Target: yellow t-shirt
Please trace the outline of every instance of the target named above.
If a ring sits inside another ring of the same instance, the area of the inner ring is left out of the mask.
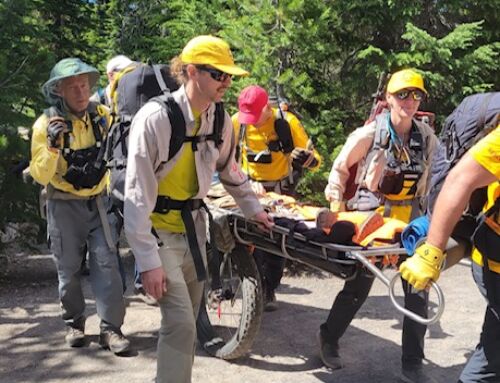
[[[482,166],[496,177],[499,181],[490,184],[487,191],[488,199],[483,211],[488,210],[500,196],[500,124],[491,132],[470,149],[470,153],[475,160]],[[478,250],[474,249],[472,257],[475,262],[482,265],[482,257]],[[490,269],[500,274],[500,263],[490,260],[489,265]],[[500,214],[497,218],[497,224],[500,224]]]
[[[251,125],[246,126],[245,136],[241,154],[242,158],[241,165],[242,170],[253,180],[262,181],[278,181],[288,176],[291,168],[291,160],[288,154],[278,151],[267,152],[271,157],[271,163],[260,163],[247,161],[248,152],[250,151],[256,154],[267,150],[270,142],[278,140],[278,136],[274,126],[277,110],[273,108],[273,114],[264,124],[258,127]],[[290,112],[286,112],[285,119],[289,124],[294,146],[298,148],[306,148],[309,138],[303,126],[297,117]],[[236,141],[237,143],[239,138],[240,124],[238,121],[238,112],[232,118]],[[313,151],[318,163],[313,170],[315,170],[320,167],[321,158],[317,151]]]
[[[163,196],[167,196],[176,200],[186,200],[191,198],[197,194],[199,189],[195,160],[194,153],[190,142],[184,142],[180,157],[168,175],[160,181],[158,195]],[[186,231],[182,219],[180,210],[172,210],[165,214],[152,213],[151,218],[152,224],[155,229],[165,230],[175,233],[183,233]],[[195,126],[194,133],[196,136],[201,124],[201,112],[193,110],[192,111],[195,118]]]

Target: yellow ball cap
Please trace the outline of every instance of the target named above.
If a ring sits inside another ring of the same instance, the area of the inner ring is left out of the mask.
[[[427,94],[427,92],[424,86],[424,81],[422,76],[413,70],[409,69],[405,69],[400,71],[396,72],[391,76],[387,86],[387,91],[390,93],[395,93],[403,89],[412,88],[420,89]]]
[[[235,65],[234,60],[229,46],[223,39],[208,35],[202,35],[194,38],[187,43],[180,56],[182,63],[187,64],[209,65],[221,71],[233,75],[246,76],[250,73]]]

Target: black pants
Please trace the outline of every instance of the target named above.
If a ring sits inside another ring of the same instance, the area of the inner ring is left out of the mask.
[[[258,249],[255,249],[253,253],[255,259],[262,278],[264,292],[269,293],[274,291],[280,284],[285,264],[285,258],[268,253]]]
[[[367,272],[360,271],[354,279],[346,282],[343,289],[337,296],[333,304],[326,322],[320,326],[321,334],[324,339],[331,344],[336,345],[345,332],[357,312],[366,300],[374,281],[374,276]],[[405,316],[403,321],[402,344],[402,363],[409,365],[419,365],[424,357],[424,338],[426,330],[426,326],[418,323],[410,319]],[[411,288],[405,280],[402,279],[405,296],[405,308],[410,310],[423,317],[427,318],[428,293],[424,291],[417,291]]]
[[[466,365],[460,376],[460,382],[466,383],[489,382],[500,382],[500,311],[497,307],[499,302],[494,303],[495,308],[488,302],[479,343]],[[482,295],[486,298],[487,294],[487,286],[484,281],[484,268],[474,262],[472,262],[472,271],[474,279]],[[500,274],[491,273],[491,283],[490,288],[493,288],[500,296]]]

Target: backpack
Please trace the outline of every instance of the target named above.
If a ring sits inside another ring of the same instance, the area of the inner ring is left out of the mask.
[[[427,215],[431,216],[437,197],[449,172],[466,152],[478,141],[496,127],[500,111],[500,92],[492,92],[472,95],[465,98],[445,120],[439,139],[439,143],[432,162],[430,187],[427,202]],[[469,241],[476,227],[476,219],[481,212],[487,197],[485,187],[477,190],[472,194],[468,207],[455,227],[452,236]]]
[[[225,115],[222,103],[217,103],[215,112],[214,131],[211,135],[187,137],[184,117],[180,108],[172,96],[171,90],[177,90],[179,86],[172,77],[167,65],[133,64],[117,74],[111,90],[112,106],[112,125],[108,136],[106,152],[107,165],[110,170],[110,193],[114,204],[120,211],[123,207],[125,180],[128,150],[128,138],[133,118],[140,108],[148,102],[153,101],[157,102],[167,110],[172,128],[168,161],[175,156],[185,142],[190,141],[196,151],[196,143],[207,139],[215,141],[217,148],[222,142],[222,131]]]

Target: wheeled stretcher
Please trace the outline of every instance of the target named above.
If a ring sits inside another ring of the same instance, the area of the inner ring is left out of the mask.
[[[424,318],[406,309],[398,303],[394,290],[396,282],[399,278],[399,272],[389,279],[384,273],[385,269],[396,266],[400,261],[400,257],[406,257],[406,251],[398,244],[369,248],[358,246],[348,246],[329,243],[322,243],[309,240],[302,234],[276,224],[270,231],[265,231],[255,222],[244,218],[239,211],[216,208],[211,208],[212,212],[224,217],[224,223],[234,239],[236,247],[233,251],[222,256],[220,268],[223,287],[219,299],[214,299],[210,292],[205,297],[206,306],[201,308],[198,323],[199,339],[209,353],[225,359],[232,359],[244,355],[250,348],[259,326],[263,300],[261,292],[260,277],[252,274],[259,273],[247,251],[257,248],[282,257],[299,262],[334,275],[339,278],[346,280],[352,279],[364,268],[368,270],[388,287],[388,294],[394,307],[403,314],[420,323],[427,325],[437,322],[444,311],[444,297],[438,285],[434,283],[431,285],[437,296],[437,310],[431,318]],[[231,316],[235,308],[240,315]],[[253,309],[252,313],[247,312],[249,307]],[[232,323],[226,323],[229,317]]]

